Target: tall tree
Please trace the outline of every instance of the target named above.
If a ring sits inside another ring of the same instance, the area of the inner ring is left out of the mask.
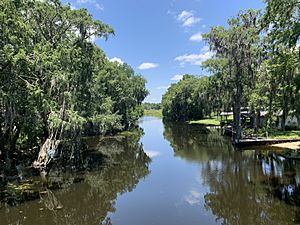
[[[272,39],[275,48],[279,44],[283,44],[287,47],[295,47],[299,39],[300,33],[300,19],[299,15],[300,11],[300,4],[299,0],[265,0],[266,6],[265,13],[263,14],[262,23],[263,25],[269,32],[268,36]]]
[[[203,36],[210,45],[211,49],[216,52],[217,56],[222,57],[227,59],[229,64],[229,72],[234,81],[234,88],[232,93],[233,99],[234,119],[235,133],[236,131],[235,140],[237,143],[241,138],[242,131],[241,120],[241,110],[244,93],[245,84],[249,82],[250,75],[254,76],[254,66],[256,66],[257,57],[254,56],[253,52],[253,48],[256,47],[259,40],[259,27],[257,23],[259,12],[257,11],[250,10],[245,13],[241,13],[235,18],[228,20],[229,28],[227,29],[220,27],[213,27],[209,33]]]

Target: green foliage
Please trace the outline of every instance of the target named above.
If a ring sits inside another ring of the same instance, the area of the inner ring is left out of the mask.
[[[300,5],[298,0],[265,0],[266,4],[266,9],[261,22],[263,27],[269,31],[268,35],[272,43],[272,48],[276,49],[278,45],[282,44],[288,47],[292,47],[296,46],[298,40],[300,35],[300,19],[299,15],[300,11]]]
[[[214,123],[219,121],[203,120],[203,117],[210,117],[212,112],[219,114],[223,111],[233,111],[233,125],[236,132],[236,142],[242,137],[243,122],[241,118],[241,111],[247,109],[251,114],[251,126],[257,132],[262,127],[267,131],[272,131],[280,125],[284,129],[288,115],[296,116],[300,124],[300,97],[299,48],[298,44],[300,33],[299,9],[300,5],[297,0],[271,0],[266,2],[266,8],[263,13],[251,9],[240,13],[229,20],[227,28],[220,26],[212,27],[209,33],[203,35],[204,40],[208,42],[211,50],[215,53],[214,57],[202,63],[202,67],[212,74],[206,82],[199,81],[203,78],[188,77],[176,84],[171,86],[163,98],[163,114],[167,119],[178,121],[197,120],[197,123]],[[262,111],[267,112],[264,122],[260,122],[260,115]],[[205,97],[199,99],[199,95]]]
[[[245,12],[239,13],[238,16],[233,18],[228,21],[229,28],[227,30],[223,27],[213,27],[210,32],[204,35],[204,37],[208,42],[212,50],[216,51],[216,57],[227,60],[229,69],[227,78],[231,84],[231,88],[228,90],[231,96],[232,96],[234,112],[234,125],[236,132],[236,140],[238,141],[241,137],[241,116],[240,116],[242,105],[246,99],[244,94],[247,87],[253,88],[254,84],[254,72],[258,65],[257,56],[259,52],[257,49],[259,42],[259,26],[257,23],[257,19],[259,16],[259,11],[249,10]]]
[[[57,139],[70,138],[83,134],[106,134],[129,128],[135,125],[137,120],[142,114],[141,104],[148,93],[145,87],[145,80],[141,77],[136,75],[129,65],[109,62],[104,53],[92,40],[97,37],[106,39],[114,33],[113,29],[100,21],[95,21],[86,9],[73,10],[69,5],[64,5],[58,0],[35,1],[19,0],[20,1],[2,0],[0,4],[1,31],[0,38],[0,137],[1,149],[15,150],[17,148],[31,148],[41,145],[46,138]]]
[[[175,121],[185,121],[198,119],[202,119],[204,116],[209,114],[209,105],[207,95],[207,90],[209,82],[209,77],[204,77],[198,78],[194,76],[190,75],[185,75],[182,80],[177,83],[172,85],[164,95],[162,99],[163,115],[165,119]]]

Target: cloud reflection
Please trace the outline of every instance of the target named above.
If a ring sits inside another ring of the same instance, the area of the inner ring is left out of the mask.
[[[149,157],[152,159],[153,158],[161,155],[161,152],[157,151],[145,151],[145,152],[148,156]]]
[[[192,206],[196,205],[200,205],[201,199],[201,193],[195,190],[191,190],[188,196],[185,197],[185,201]]]

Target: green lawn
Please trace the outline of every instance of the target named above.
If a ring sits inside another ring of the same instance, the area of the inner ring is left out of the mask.
[[[300,130],[296,130],[292,131],[273,131],[268,134],[268,138],[273,139],[285,139],[300,138]],[[189,121],[189,124],[193,124],[210,125],[219,126],[221,118],[217,119],[217,117],[216,116],[212,116],[212,118],[206,118],[199,120]],[[257,135],[262,137],[266,137],[266,134],[264,133],[258,133]],[[227,121],[233,121],[233,116],[229,116],[227,119]]]
[[[269,134],[268,138],[281,139],[298,138],[300,138],[300,131],[298,130],[294,130],[296,131],[273,131],[273,132]]]
[[[191,121],[190,120],[189,124],[195,124],[210,125],[219,126],[220,124],[220,119],[217,119],[217,117],[213,117],[211,118],[207,118],[199,120]]]
[[[211,125],[218,126],[220,125],[221,117],[217,117],[216,114],[212,114],[214,115],[210,118],[206,118],[199,120],[190,121],[189,124],[194,124]],[[232,122],[233,120],[233,115],[231,115],[227,117],[227,122]],[[223,117],[224,122],[225,121],[225,117]]]
[[[144,116],[152,116],[162,118],[162,110],[144,110]]]

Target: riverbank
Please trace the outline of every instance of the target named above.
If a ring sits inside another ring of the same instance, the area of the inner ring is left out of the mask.
[[[152,109],[148,110],[144,110],[144,116],[152,116],[156,117],[161,118],[163,117],[162,112],[162,110],[157,110]]]
[[[277,139],[299,139],[300,137],[300,131],[298,130],[296,131],[279,131],[273,132],[270,136],[270,138]],[[282,148],[296,150],[300,150],[300,141],[297,141],[293,142],[287,142],[275,144],[271,145],[274,147],[277,147]]]
[[[192,121],[190,121],[189,124],[194,124],[207,125],[220,126],[220,121],[218,119],[214,118],[207,118],[205,119],[198,120]]]
[[[296,142],[294,142],[284,143],[270,145],[273,147],[284,148],[284,149],[299,150],[300,148],[300,141]]]
[[[275,131],[271,132],[268,136],[268,138],[275,139],[285,139],[300,138],[300,130],[293,130],[291,131]],[[265,133],[264,135],[261,135],[266,137]]]
[[[244,134],[242,139],[236,143],[234,141],[234,145],[239,148],[244,148],[256,146],[271,146],[283,148],[287,148],[293,150],[300,150],[300,146],[296,143],[300,141],[300,130],[284,131],[273,131],[270,133],[257,132],[259,133],[254,134],[252,130],[246,129],[248,130],[244,130]],[[210,119],[204,119],[196,121],[191,121],[187,124],[197,124],[206,126],[209,128],[220,127],[220,122],[215,117]],[[232,137],[232,129],[224,127],[223,131],[221,132],[225,135]]]
[[[220,126],[221,122],[221,118],[216,116],[211,116],[213,117],[209,117],[199,120],[195,120],[189,121],[189,124],[196,124],[205,125]],[[233,116],[229,116],[227,119],[228,122],[233,121]]]

